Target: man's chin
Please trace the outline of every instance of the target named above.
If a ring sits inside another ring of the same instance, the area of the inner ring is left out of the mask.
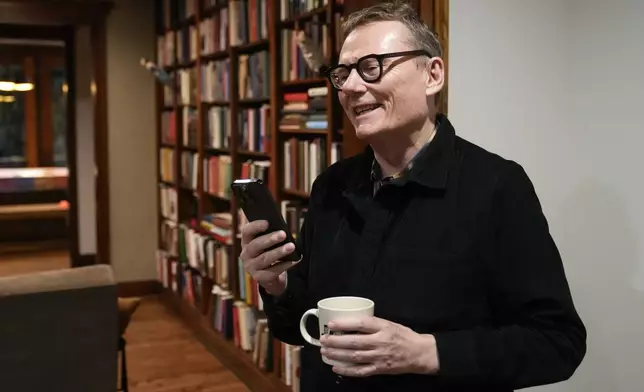
[[[367,140],[379,134],[383,131],[382,127],[370,124],[363,124],[365,125],[360,125],[355,128],[356,137],[361,140]]]

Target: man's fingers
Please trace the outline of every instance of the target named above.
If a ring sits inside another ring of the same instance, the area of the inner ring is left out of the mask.
[[[293,252],[295,248],[294,244],[290,243],[265,252],[260,254],[256,259],[251,261],[255,270],[262,270],[268,267],[277,261],[282,259],[289,254]],[[273,244],[272,240],[269,246]],[[275,242],[281,241],[280,239]]]
[[[255,238],[243,247],[244,254],[242,258],[244,260],[248,260],[252,258],[260,257],[268,248],[282,241],[286,238],[286,234],[282,231],[265,234]]]
[[[372,363],[368,364],[349,366],[334,366],[332,369],[336,374],[349,377],[365,377],[374,375],[382,373],[378,370],[378,365]]]
[[[326,334],[319,339],[323,347],[342,349],[359,350],[375,349],[378,345],[372,334],[362,334],[359,333],[355,334],[336,335]]]
[[[374,350],[349,350],[341,349],[325,348],[321,348],[321,354],[326,357],[333,360],[349,363],[356,364],[367,364],[375,362],[378,358],[378,353]]]
[[[253,221],[246,224],[242,227],[241,234],[242,247],[248,244],[260,233],[268,229],[268,222],[265,220],[256,220],[258,221]]]
[[[333,331],[352,331],[364,333],[366,334],[375,333],[381,330],[384,326],[381,319],[374,317],[357,317],[353,318],[347,318],[335,319],[328,323],[329,329]]]

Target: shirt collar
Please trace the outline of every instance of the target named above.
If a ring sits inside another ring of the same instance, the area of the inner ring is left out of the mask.
[[[432,141],[424,145],[405,168],[400,172],[392,176],[383,179],[380,167],[375,159],[372,148],[368,147],[364,158],[371,160],[369,179],[372,184],[377,181],[381,182],[389,182],[392,184],[403,185],[411,181],[429,188],[442,189],[446,188],[448,172],[451,160],[454,155],[454,147],[455,131],[448,119],[443,115],[439,114],[436,119],[437,123],[436,133]]]

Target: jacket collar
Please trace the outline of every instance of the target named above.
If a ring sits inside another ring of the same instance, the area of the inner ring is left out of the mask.
[[[446,189],[450,165],[455,155],[454,147],[456,135],[453,127],[445,115],[438,114],[436,134],[431,142],[422,147],[413,159],[413,165],[405,169],[401,174],[389,182],[393,185],[402,186],[409,182],[414,182],[422,186],[433,189]],[[345,188],[351,193],[368,190],[371,192],[373,188],[373,175],[378,173],[377,162],[374,166],[374,153],[372,147],[368,146],[359,158],[359,163],[353,173],[344,179],[348,181]]]

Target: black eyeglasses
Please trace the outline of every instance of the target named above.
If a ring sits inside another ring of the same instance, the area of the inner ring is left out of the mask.
[[[327,68],[324,72],[331,83],[337,90],[342,90],[342,87],[348,78],[353,68],[355,68],[360,76],[365,82],[372,83],[378,82],[381,78],[383,74],[383,59],[388,58],[404,56],[417,56],[424,55],[432,57],[428,51],[424,50],[411,50],[406,51],[382,54],[370,54],[362,57],[354,63],[348,65],[342,64],[332,67]]]

